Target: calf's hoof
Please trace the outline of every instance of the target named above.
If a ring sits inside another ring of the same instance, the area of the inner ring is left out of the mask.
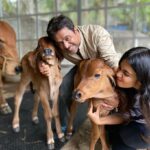
[[[54,143],[50,144],[48,144],[48,150],[54,150],[55,148]]]
[[[35,125],[39,124],[39,120],[37,116],[35,117],[33,117],[32,121]]]
[[[60,142],[64,143],[65,141],[65,137],[64,136],[60,138],[59,137]]]
[[[69,140],[71,139],[72,135],[71,131],[70,133],[67,133],[66,135],[66,139]]]
[[[7,115],[8,114],[12,113],[12,111],[9,105],[7,104],[9,103],[5,103],[0,105],[0,110],[1,114]]]
[[[20,131],[20,127],[18,125],[13,127],[13,130],[15,133],[19,133]]]
[[[64,133],[59,133],[58,135],[59,141],[63,143],[64,141],[65,143],[65,138]]]

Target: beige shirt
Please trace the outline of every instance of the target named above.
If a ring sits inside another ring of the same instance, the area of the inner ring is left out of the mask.
[[[120,56],[115,50],[113,42],[111,37],[109,33],[102,27],[98,25],[86,25],[82,26],[79,26],[78,28],[81,38],[81,42],[79,48],[79,50],[82,56],[82,58],[76,54],[68,53],[69,52],[64,52],[64,57],[71,62],[75,64],[78,64],[80,60],[84,59],[95,58],[101,58],[105,60],[108,65],[116,67],[118,66],[118,62],[120,58]]]

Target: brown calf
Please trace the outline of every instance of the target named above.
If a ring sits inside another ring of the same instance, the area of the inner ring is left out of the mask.
[[[16,79],[19,80],[19,77],[18,79],[16,78],[18,73],[19,59],[16,46],[16,34],[13,28],[7,23],[3,21],[0,21],[0,110],[2,114],[6,114],[11,113],[11,110],[7,103],[5,98],[4,97],[2,92],[3,88],[3,84],[5,84],[5,80],[13,81],[17,80]],[[2,79],[6,79],[4,80]]]
[[[15,110],[12,124],[14,132],[19,132],[20,128],[19,121],[19,110],[22,99],[22,97],[28,84],[32,81],[33,84],[36,90],[34,106],[32,115],[32,119],[34,122],[38,122],[37,112],[38,108],[39,100],[38,96],[40,98],[44,112],[44,115],[47,127],[47,140],[48,148],[50,149],[54,149],[54,140],[53,133],[51,127],[51,121],[54,116],[58,138],[63,141],[64,139],[64,134],[62,133],[58,109],[58,101],[59,87],[62,81],[62,77],[60,71],[60,63],[56,55],[55,49],[48,37],[43,37],[39,39],[37,48],[35,50],[28,53],[22,58],[22,62],[21,62],[23,70],[22,74],[21,75],[21,80],[16,91],[15,98]],[[51,72],[51,76],[47,77],[41,74],[38,68],[39,61],[42,61],[48,64],[50,68]],[[49,99],[52,103],[52,109],[49,104]]]
[[[101,104],[105,102],[115,108],[118,107],[119,101],[118,96],[116,92],[114,87],[115,85],[114,75],[114,71],[108,66],[100,59],[88,59],[90,60],[85,60],[83,61],[79,64],[77,72],[75,76],[74,83],[74,87],[73,98],[74,100],[70,110],[71,110],[71,112],[68,124],[67,133],[68,135],[72,134],[72,129],[73,119],[74,119],[77,108],[77,102],[82,103],[86,101],[92,101],[95,111],[97,107],[101,107],[99,116],[105,116],[109,114],[109,111],[103,108]],[[94,150],[96,144],[99,138],[100,138],[102,146],[102,150],[109,150],[109,147],[106,141],[105,131],[104,126],[99,126],[95,124],[91,121],[92,125],[91,138],[90,146],[90,150]]]

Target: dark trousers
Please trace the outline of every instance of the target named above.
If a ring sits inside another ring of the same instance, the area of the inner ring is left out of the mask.
[[[59,102],[59,108],[61,123],[62,126],[67,126],[67,122],[69,114],[69,109],[71,105],[72,101],[72,94],[74,87],[74,78],[77,68],[77,66],[73,67],[64,77],[62,83],[60,87]],[[85,119],[86,118],[87,108],[87,103],[82,103],[84,104],[79,104],[77,111],[77,112],[74,122],[74,129],[76,130],[82,123]]]
[[[142,149],[149,148],[150,147],[150,143],[146,143],[141,137],[141,134],[146,136],[149,135],[150,137],[150,130],[143,124],[138,123],[134,122],[132,122],[126,125],[118,125],[106,126],[106,128],[108,131],[110,144],[112,145],[112,150],[131,150]]]

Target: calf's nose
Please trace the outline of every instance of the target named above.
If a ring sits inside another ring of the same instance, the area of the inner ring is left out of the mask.
[[[16,74],[18,74],[22,72],[22,67],[20,66],[16,66],[15,69]]]
[[[44,51],[44,55],[47,56],[51,55],[52,54],[52,50],[48,48],[45,48]]]
[[[74,100],[79,99],[80,99],[82,95],[80,91],[78,90],[77,90],[73,92],[72,97]]]

